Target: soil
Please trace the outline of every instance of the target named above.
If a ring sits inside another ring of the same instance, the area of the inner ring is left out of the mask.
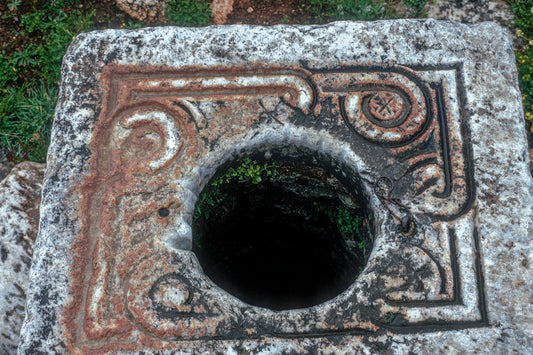
[[[286,24],[300,24],[305,23],[308,19],[309,15],[306,10],[307,6],[307,1],[291,0],[236,0],[233,4],[233,10],[227,17],[227,24],[252,24],[263,25]]]

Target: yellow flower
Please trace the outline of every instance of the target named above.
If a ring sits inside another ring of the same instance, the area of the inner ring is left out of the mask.
[[[516,35],[519,37],[523,36],[524,33],[519,29],[516,31]]]
[[[72,39],[73,40],[77,37],[75,36],[73,36]]]
[[[122,28],[125,27],[126,24],[124,23],[122,23],[120,27]]]

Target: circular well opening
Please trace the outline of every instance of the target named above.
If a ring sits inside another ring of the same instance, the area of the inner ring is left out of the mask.
[[[331,157],[300,148],[289,153],[284,149],[271,148],[231,160],[219,168],[217,172],[201,193],[195,208],[193,220],[193,249],[206,275],[220,287],[246,303],[275,310],[303,308],[317,305],[333,298],[347,289],[362,271],[372,250],[373,242],[371,231],[372,218],[356,173],[347,167],[333,161]]]

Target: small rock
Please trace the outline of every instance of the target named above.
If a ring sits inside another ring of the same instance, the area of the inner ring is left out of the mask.
[[[170,0],[116,0],[116,3],[119,8],[133,18],[140,21],[149,22],[166,22],[165,14],[167,5]]]
[[[233,11],[233,0],[213,0],[211,3],[211,7],[213,22],[216,25],[221,25],[225,23],[229,14]]]

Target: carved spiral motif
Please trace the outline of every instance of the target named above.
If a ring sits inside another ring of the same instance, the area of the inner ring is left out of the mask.
[[[194,286],[190,279],[183,276],[183,265],[191,265],[195,262],[191,256],[184,256],[181,264],[177,264],[174,256],[168,253],[158,253],[151,256],[139,263],[131,275],[125,301],[128,310],[140,329],[162,338],[179,338],[190,339],[213,336],[217,335],[218,325],[220,321],[211,311],[209,306],[204,300],[200,290]]]
[[[144,106],[125,111],[120,118],[114,132],[115,139],[120,147],[123,163],[128,163],[134,167],[141,170],[155,171],[167,165],[180,151],[185,137],[183,135],[184,131],[181,127],[181,122],[175,115],[162,108],[155,106]]]
[[[344,112],[351,126],[355,131],[366,139],[375,143],[397,145],[405,144],[418,135],[428,127],[427,123],[431,116],[431,105],[428,93],[429,89],[416,83],[406,76],[398,73],[386,73],[386,79],[367,81],[347,95],[341,108]]]
[[[152,287],[149,293],[149,295],[155,308],[170,310],[177,309],[185,304],[189,300],[190,296],[189,288],[184,280],[177,275],[173,274],[169,274],[159,279]]]

